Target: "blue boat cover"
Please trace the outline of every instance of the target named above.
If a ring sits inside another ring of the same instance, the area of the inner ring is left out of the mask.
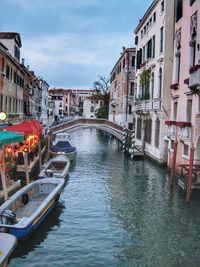
[[[52,152],[62,152],[66,153],[75,152],[76,150],[76,148],[74,146],[73,147],[69,141],[59,141],[55,144],[57,145],[52,146],[51,149]]]

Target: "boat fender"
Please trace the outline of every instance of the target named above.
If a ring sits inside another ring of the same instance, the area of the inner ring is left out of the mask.
[[[25,206],[29,201],[29,197],[27,193],[24,193],[22,196],[22,202]]]

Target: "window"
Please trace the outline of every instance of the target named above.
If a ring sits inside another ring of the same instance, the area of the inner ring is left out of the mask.
[[[152,39],[150,39],[147,44],[147,58],[151,58],[152,54]]]
[[[6,66],[6,78],[9,79],[10,73],[10,68],[7,64]]]
[[[160,51],[162,54],[163,50],[163,27],[161,27],[160,30]]]
[[[132,56],[131,61],[131,66],[135,68],[135,56]]]
[[[187,122],[191,122],[192,116],[192,99],[188,100],[187,101]]]
[[[94,106],[91,106],[90,108],[90,112],[94,112]]]
[[[159,148],[157,147],[159,147],[159,143],[160,131],[160,121],[158,117],[155,122],[155,144],[154,142],[155,147]]]
[[[153,22],[156,22],[156,12],[154,12],[153,15]]]
[[[130,95],[133,96],[134,94],[134,82],[131,82],[130,85]]]
[[[174,140],[171,140],[171,144],[170,147],[172,151],[174,148]]]
[[[173,113],[173,120],[176,121],[177,119],[177,111],[178,103],[176,102],[174,102]]]
[[[164,10],[164,0],[161,2],[161,14]]]
[[[2,72],[4,72],[5,63],[4,62],[4,57],[2,57]]]
[[[197,29],[196,27],[197,23],[197,12],[196,12],[191,16],[190,21],[191,26],[190,41],[189,43],[190,47],[190,65],[191,67],[195,65],[196,53],[196,49]]]
[[[152,58],[155,58],[155,34],[152,39]]]
[[[136,68],[139,69],[141,64],[142,58],[142,49],[138,50],[136,55],[137,59],[136,64]]]
[[[160,68],[159,71],[159,84],[158,91],[159,89],[158,94],[159,99],[161,97],[162,87],[162,68]]]
[[[145,60],[145,47],[144,45],[142,53],[143,57],[142,58],[142,62],[146,61]]]
[[[176,0],[175,7],[175,20],[177,23],[182,16],[182,0]]]
[[[194,4],[193,3],[197,0],[190,0],[190,6]]]
[[[129,105],[128,108],[128,114],[132,114],[132,105]]]
[[[59,115],[62,115],[62,110],[60,109],[59,111]]]
[[[125,68],[125,57],[123,60],[123,68]]]
[[[189,156],[189,146],[185,144],[183,144],[183,155],[188,156]]]
[[[179,29],[176,33],[176,46],[175,61],[175,82],[178,83],[179,83],[180,77],[180,69],[181,53],[181,29]]]
[[[141,40],[143,37],[143,30],[141,30]]]

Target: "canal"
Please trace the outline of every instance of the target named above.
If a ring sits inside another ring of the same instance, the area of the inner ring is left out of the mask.
[[[198,194],[193,194],[191,205],[186,204],[184,194],[175,187],[170,193],[167,183],[167,170],[147,160],[133,161],[124,156],[116,139],[111,138],[101,131],[94,129],[81,129],[72,133],[72,139],[78,150],[76,161],[72,164],[65,187],[60,197],[59,203],[34,235],[26,241],[20,242],[10,262],[9,267],[23,266],[34,267],[42,266],[69,267],[157,267],[200,267],[200,198]]]

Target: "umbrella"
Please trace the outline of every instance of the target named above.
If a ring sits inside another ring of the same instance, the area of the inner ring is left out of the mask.
[[[20,142],[24,140],[24,136],[20,134],[12,132],[6,131],[1,131],[0,134],[0,147],[3,147],[1,146],[13,143]]]

